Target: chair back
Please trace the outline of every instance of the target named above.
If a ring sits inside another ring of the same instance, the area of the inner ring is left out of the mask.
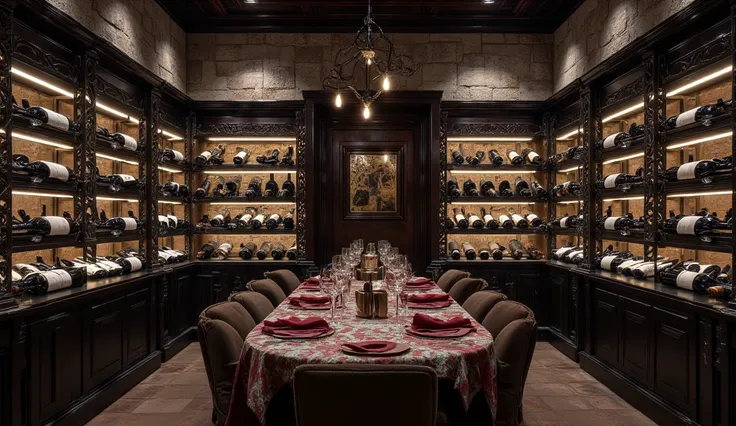
[[[280,269],[282,270],[270,271],[264,273],[265,278],[269,279],[275,282],[283,291],[287,296],[291,294],[301,283],[299,279],[292,271],[285,269]]]
[[[495,304],[501,301],[506,300],[506,296],[502,293],[488,290],[479,291],[471,295],[467,299],[461,306],[479,323],[482,323],[485,318]]]
[[[257,324],[262,322],[274,309],[274,307],[269,300],[263,294],[253,291],[242,291],[234,294],[230,296],[229,300],[239,303],[246,309],[256,323]]]
[[[296,368],[293,381],[297,422],[297,426],[376,426],[435,426],[437,412],[438,384],[436,372],[431,367],[410,365],[342,364],[335,365],[321,364],[301,365]]]
[[[470,277],[470,272],[462,271],[454,269],[450,269],[443,273],[436,282],[439,288],[445,292],[449,292],[452,287],[461,279]]]
[[[463,305],[468,298],[473,294],[489,286],[485,280],[478,278],[462,278],[455,284],[451,288],[448,293],[458,304]]]
[[[522,407],[523,391],[536,344],[537,330],[537,324],[533,312],[523,304],[511,301],[501,301],[494,306],[481,324],[493,335],[498,369],[497,376],[498,396],[497,425],[518,425],[523,419]]]
[[[276,307],[286,299],[286,295],[282,289],[273,281],[269,279],[263,279],[257,280],[250,281],[247,285],[248,289],[262,294],[271,302],[272,306]]]
[[[255,327],[255,322],[243,306],[236,302],[221,302],[206,308],[199,316],[198,326],[199,342],[213,400],[213,423],[224,424],[228,411],[233,380],[242,347],[247,334]]]

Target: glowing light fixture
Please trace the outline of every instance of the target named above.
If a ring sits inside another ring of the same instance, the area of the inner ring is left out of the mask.
[[[706,196],[727,195],[731,195],[733,191],[711,191],[709,192],[682,193],[672,194],[667,195],[667,198],[673,198],[694,197]]]
[[[730,64],[728,67],[722,69],[694,81],[678,88],[674,89],[666,94],[669,96],[674,96],[681,93],[693,88],[699,85],[729,73],[734,69]]]
[[[532,137],[505,137],[502,136],[498,137],[448,137],[447,140],[449,142],[527,142],[532,141]]]
[[[204,174],[221,174],[225,173],[229,175],[232,174],[269,174],[267,173],[279,174],[296,173],[296,170],[284,170],[282,169],[276,170],[265,168],[262,170],[235,170],[231,169],[215,170],[208,170],[204,171]]]
[[[516,174],[534,174],[538,171],[532,170],[526,170],[523,169],[519,170],[484,170],[486,171],[478,170],[450,170],[449,172],[452,174],[476,174],[493,175]]]
[[[138,201],[139,200],[130,199],[126,199],[110,197],[101,197],[99,196],[95,198],[100,201],[116,201],[133,203],[137,203]]]
[[[558,137],[556,139],[560,140],[564,140],[568,139],[574,135],[582,133],[582,129],[580,128],[576,130],[574,130],[568,133]]]
[[[183,173],[183,170],[172,169],[164,167],[159,166],[158,169],[162,171],[173,173]]]
[[[183,204],[180,202],[175,202],[171,201],[159,200],[158,203],[163,204],[179,205]]]
[[[476,205],[498,205],[521,204],[532,204],[536,203],[532,201],[525,202],[527,201],[519,201],[515,202],[511,201],[503,202],[480,202],[470,201],[466,202],[458,201],[447,203],[450,205],[465,205],[469,204]]]
[[[74,148],[69,145],[61,143],[51,141],[46,139],[40,138],[15,131],[12,134],[15,138],[46,145],[54,147],[61,149],[65,149],[70,150]]]
[[[65,194],[45,193],[41,192],[19,191],[13,190],[12,195],[30,196],[43,197],[56,198],[73,199],[74,197],[73,195]]]
[[[16,75],[25,79],[33,82],[59,94],[71,98],[75,97],[72,93],[44,80],[24,72],[13,67],[11,70],[12,74]]]
[[[725,132],[692,140],[671,145],[667,147],[667,150],[672,150],[684,147],[702,143],[723,138],[732,136],[732,132]]]
[[[582,167],[583,166],[574,166],[576,167],[572,167],[565,169],[559,170],[558,173],[568,173],[576,170],[580,170]]]
[[[616,198],[604,199],[603,202],[623,201],[633,201],[644,200],[644,196],[636,196],[634,197],[624,197]]]
[[[385,91],[389,91],[390,89],[390,82],[388,76],[386,75],[383,80],[383,90]]]
[[[371,115],[370,105],[365,105],[363,111],[363,115],[364,119],[369,119]]]
[[[292,205],[296,202],[261,202],[255,201],[253,202],[218,202],[208,203],[211,205],[266,205]]]
[[[609,164],[621,161],[629,160],[632,159],[641,157],[645,156],[643,152],[639,152],[641,153],[633,154],[628,156],[611,159],[603,162],[602,164]]]
[[[295,142],[297,137],[289,136],[264,137],[256,136],[229,136],[227,137],[211,137],[207,138],[208,141],[215,142]]]
[[[642,103],[641,103],[622,110],[603,118],[602,121],[604,123],[611,121],[616,118],[623,116],[630,113],[644,108],[644,104]]]
[[[341,108],[342,104],[342,98],[340,93],[339,92],[336,94],[335,101],[335,105],[337,108]]]
[[[96,153],[96,156],[99,157],[110,160],[115,161],[121,162],[132,165],[138,165],[138,163],[133,161],[128,160],[100,153]]]

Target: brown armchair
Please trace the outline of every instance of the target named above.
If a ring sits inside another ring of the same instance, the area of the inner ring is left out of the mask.
[[[463,305],[468,298],[475,293],[489,286],[485,280],[478,278],[462,278],[455,284],[451,288],[448,293],[458,304]]]
[[[521,423],[523,419],[523,409],[522,402],[525,383],[536,344],[537,324],[534,315],[530,309],[521,303],[510,301],[501,301],[494,306],[481,324],[493,335],[495,342],[495,351],[497,362],[497,369],[498,407],[496,421],[496,425],[504,425],[515,426]]]
[[[301,283],[299,279],[292,271],[285,269],[280,269],[282,270],[270,271],[264,273],[265,278],[269,279],[275,282],[283,291],[287,296],[291,294]]]
[[[199,342],[212,396],[213,404],[212,422],[222,426],[225,422],[229,406],[233,380],[241,351],[246,336],[256,326],[255,322],[243,306],[236,302],[221,302],[205,309],[200,315],[198,324]],[[254,415],[247,425],[258,425]]]
[[[471,277],[469,272],[451,269],[443,273],[437,280],[437,284],[439,288],[445,292],[449,292],[452,287],[461,279]]]
[[[228,300],[240,303],[248,312],[257,324],[261,323],[274,309],[274,307],[268,299],[263,294],[253,291],[245,291],[232,294]]]
[[[286,295],[282,289],[273,281],[269,279],[263,279],[257,280],[250,281],[247,285],[248,289],[262,294],[271,302],[272,306],[276,307],[286,299]]]
[[[479,291],[469,296],[462,306],[477,322],[482,323],[482,322],[493,307],[500,301],[506,300],[506,296],[504,294],[494,291]]]

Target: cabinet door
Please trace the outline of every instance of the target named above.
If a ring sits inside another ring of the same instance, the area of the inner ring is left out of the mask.
[[[31,380],[29,393],[31,400],[31,424],[41,424],[62,412],[70,402],[81,396],[82,392],[82,361],[81,338],[82,334],[81,315],[74,312],[63,312],[34,322],[29,325],[30,341],[30,347],[29,368]]]
[[[579,330],[578,329],[578,301],[579,284],[580,276],[570,274],[568,278],[566,288],[563,292],[565,299],[562,306],[566,313],[564,322],[566,335],[572,342],[577,342]]]
[[[565,312],[562,294],[562,289],[567,280],[568,274],[554,270],[550,270],[551,276],[547,284],[549,288],[547,290],[548,298],[543,299],[545,308],[548,312],[548,322],[550,327],[558,331],[562,331],[562,313]]]
[[[537,287],[541,280],[539,273],[519,273],[516,288],[517,301],[529,307],[534,313],[537,321],[539,325],[546,325],[546,317],[544,313],[539,310],[539,305],[537,291]]]
[[[150,320],[149,299],[150,293],[149,289],[145,288],[126,296],[125,336],[126,336],[125,348],[126,354],[125,365],[130,366],[150,352],[149,345]]]
[[[654,307],[654,324],[655,358],[654,367],[654,391],[692,415],[695,411],[694,408],[696,395],[695,382],[696,378],[695,343],[696,326],[694,318],[690,315],[670,311]]]
[[[93,387],[122,370],[124,361],[123,336],[124,296],[113,300],[93,306],[90,310],[89,334],[90,350],[89,376]]]
[[[175,285],[176,305],[174,308],[175,312],[174,316],[175,320],[173,321],[176,326],[176,331],[175,335],[178,335],[190,326],[190,311],[191,313],[190,305],[191,301],[189,288],[191,280],[189,275],[182,275],[177,277],[176,278]]]
[[[620,300],[621,317],[620,340],[620,352],[619,357],[622,370],[643,384],[649,383],[650,363],[649,359],[651,340],[651,306],[622,296]]]
[[[618,365],[619,342],[618,329],[619,325],[618,316],[618,295],[595,287],[593,301],[594,306],[592,310],[593,318],[593,354],[613,365]]]

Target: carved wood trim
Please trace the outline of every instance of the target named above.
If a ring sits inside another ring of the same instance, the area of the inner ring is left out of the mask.
[[[72,84],[76,84],[80,70],[80,63],[71,63],[59,58],[52,53],[18,36],[14,36],[14,54],[47,73],[67,81]]]
[[[541,126],[534,124],[512,123],[505,124],[501,123],[486,124],[466,123],[453,123],[447,130],[447,135],[454,136],[460,135],[464,136],[487,135],[520,135],[537,134],[542,131]]]
[[[222,135],[245,136],[277,136],[292,135],[297,132],[296,126],[291,124],[262,124],[240,123],[236,124],[230,123],[219,123],[215,124],[197,124],[197,135]]]

